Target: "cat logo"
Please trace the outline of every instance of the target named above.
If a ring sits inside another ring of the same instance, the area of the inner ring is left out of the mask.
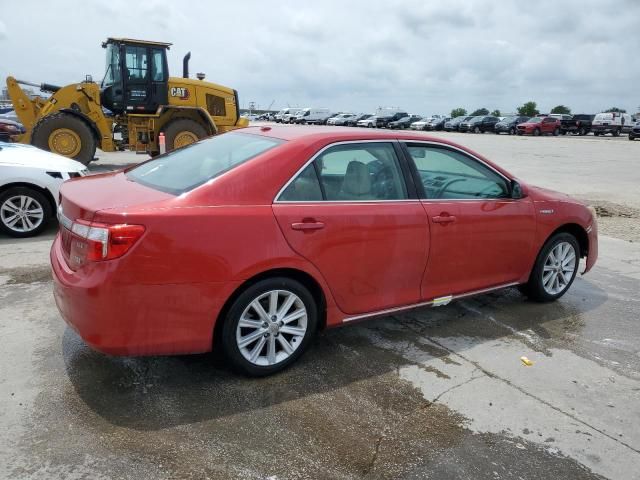
[[[172,87],[170,90],[170,95],[173,97],[178,97],[182,100],[186,100],[190,97],[189,91],[187,88],[183,87]]]

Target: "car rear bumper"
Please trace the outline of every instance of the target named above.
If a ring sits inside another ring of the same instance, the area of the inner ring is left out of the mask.
[[[117,282],[118,260],[100,262],[83,267],[82,271],[75,272],[69,268],[63,254],[59,234],[54,241],[50,254],[53,278],[55,302],[65,322],[80,335],[85,342],[94,349],[112,355],[157,355],[205,352],[211,350],[215,320],[226,299],[238,285],[234,282],[182,284],[125,284]]]

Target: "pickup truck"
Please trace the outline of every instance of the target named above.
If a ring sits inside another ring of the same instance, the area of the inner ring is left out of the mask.
[[[595,115],[587,114],[577,114],[568,119],[561,119],[560,122],[561,123],[560,128],[561,132],[563,135],[568,133],[577,134],[581,136],[587,135],[591,130],[592,123]]]

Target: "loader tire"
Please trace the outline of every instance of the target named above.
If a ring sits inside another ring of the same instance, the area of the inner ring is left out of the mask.
[[[95,137],[90,127],[82,119],[67,113],[61,112],[44,117],[37,122],[32,132],[31,144],[37,147],[78,161],[87,166],[94,159],[97,145]]]
[[[203,126],[194,120],[188,119],[178,119],[170,122],[164,130],[166,141],[166,151],[168,152],[188,145],[208,136],[207,132]]]

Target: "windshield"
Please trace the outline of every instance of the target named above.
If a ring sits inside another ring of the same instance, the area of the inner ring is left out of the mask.
[[[102,87],[107,87],[116,83],[121,83],[120,57],[118,45],[110,44],[106,48],[106,59],[105,74],[101,84]]]
[[[152,188],[176,195],[189,191],[226,172],[260,154],[282,143],[282,140],[255,135],[239,133],[227,133],[183,147],[170,153],[144,163],[127,171],[126,175],[128,179]]]
[[[506,122],[506,123],[510,122],[515,121],[520,117],[517,116],[508,116],[501,120],[501,122]]]
[[[543,120],[542,119],[541,117],[534,117],[530,119],[529,118],[528,123],[539,123]]]

